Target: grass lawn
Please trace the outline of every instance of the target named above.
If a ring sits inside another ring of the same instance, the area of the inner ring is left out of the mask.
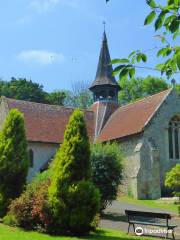
[[[132,204],[150,207],[151,208],[156,208],[164,210],[174,211],[177,215],[178,213],[178,208],[176,204],[168,203],[161,203],[160,200],[139,200],[133,199],[129,197],[125,196],[120,196],[119,198],[121,201],[126,202]]]
[[[107,229],[98,230],[94,233],[90,234],[89,236],[80,238],[72,237],[67,237],[59,236],[61,237],[51,236],[35,232],[27,232],[17,228],[11,227],[1,224],[0,225],[0,240],[123,240],[127,239],[131,240],[151,240],[152,238],[135,237],[121,232]]]

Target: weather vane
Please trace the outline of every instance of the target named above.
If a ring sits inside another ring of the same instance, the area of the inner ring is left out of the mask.
[[[174,78],[173,80],[172,78],[171,83],[173,87],[174,89],[176,85],[176,80]]]
[[[106,26],[106,22],[104,21],[103,20],[104,30],[105,31]]]

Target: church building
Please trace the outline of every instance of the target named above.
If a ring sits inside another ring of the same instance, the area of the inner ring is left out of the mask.
[[[91,142],[111,142],[116,141],[120,146],[123,152],[125,158],[124,163],[123,178],[121,190],[129,194],[138,199],[155,199],[160,198],[164,191],[164,183],[166,172],[178,163],[180,163],[180,98],[173,87],[167,90],[126,105],[122,105],[118,101],[118,92],[122,90],[112,74],[113,70],[111,65],[109,64],[111,60],[108,47],[106,34],[104,31],[101,50],[95,79],[90,88],[93,94],[94,102],[89,110],[84,110],[86,123],[89,137]],[[24,114],[25,122],[25,127],[28,144],[30,160],[30,167],[28,177],[29,180],[33,178],[37,172],[42,171],[52,159],[55,154],[58,147],[63,141],[64,132],[70,116],[74,109],[58,106],[31,102],[12,99],[2,97],[0,101],[0,126],[1,128],[8,113],[11,109],[16,108]]]

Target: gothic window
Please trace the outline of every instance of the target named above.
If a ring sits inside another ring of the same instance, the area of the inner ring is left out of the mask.
[[[34,153],[32,149],[29,150],[29,155],[30,167],[33,168],[34,162]]]
[[[169,133],[169,157],[172,159],[179,159],[180,155],[179,151],[180,147],[179,141],[180,135],[180,117],[178,116],[176,116],[172,118],[169,124],[168,135]]]

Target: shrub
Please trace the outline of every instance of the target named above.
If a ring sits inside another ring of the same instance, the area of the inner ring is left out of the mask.
[[[66,129],[63,143],[57,152],[55,159],[52,165],[52,173],[51,184],[49,188],[49,199],[52,209],[52,213],[54,224],[54,229],[56,232],[71,233],[80,235],[89,231],[94,218],[99,208],[99,192],[98,190],[91,181],[90,147],[83,113],[79,110],[75,110],[70,119]]]
[[[11,205],[9,207],[9,211],[6,217],[4,217],[3,222],[6,224],[19,226],[30,230],[34,229],[42,231],[50,231],[51,227],[51,218],[48,201],[48,187],[50,183],[50,176],[49,171],[47,171],[43,173],[38,175],[33,182],[28,185],[27,188],[20,197],[12,201]]]
[[[10,226],[17,226],[18,224],[14,215],[11,215],[10,214],[6,215],[3,219],[3,223]]]
[[[26,135],[25,137],[24,121],[23,116],[18,110],[14,109],[9,112],[7,117],[3,126],[2,132],[0,134],[0,197],[0,215],[1,217],[5,215],[7,211],[7,208],[11,200],[14,199],[20,195],[25,185],[28,171],[29,162],[28,157]]]
[[[99,188],[101,196],[101,210],[105,209],[112,201],[116,198],[118,190],[118,187],[120,183],[122,170],[122,154],[120,148],[116,143],[111,143],[113,144],[108,143],[104,145],[99,143],[91,146],[91,156],[93,175],[93,181],[95,185]]]
[[[165,186],[171,189],[172,191],[173,189],[173,194],[178,197],[179,197],[179,200],[178,205],[179,203],[178,209],[178,213],[180,217],[180,164],[176,164],[176,166],[171,169],[166,175],[165,184]]]
[[[166,174],[165,185],[167,187],[174,191],[174,195],[180,197],[180,164],[178,164],[174,167]]]

